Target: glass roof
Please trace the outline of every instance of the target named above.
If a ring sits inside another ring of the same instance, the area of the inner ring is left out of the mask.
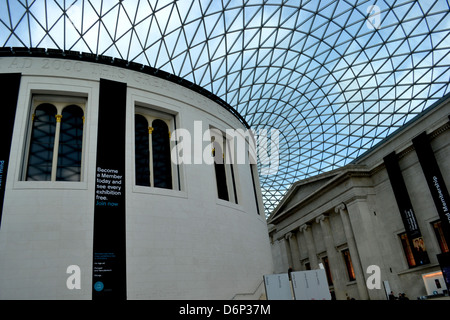
[[[408,1],[357,1],[353,0],[305,1],[283,1],[261,0],[222,1],[184,0],[172,1],[142,0],[109,1],[93,0],[1,0],[0,5],[0,47],[47,48],[76,51],[110,56],[150,66],[186,79],[210,91],[236,109],[253,129],[277,129],[279,133],[279,165],[276,174],[260,175],[266,214],[270,213],[293,182],[337,168],[347,164],[449,92],[450,60],[450,37],[449,2],[444,0]]]

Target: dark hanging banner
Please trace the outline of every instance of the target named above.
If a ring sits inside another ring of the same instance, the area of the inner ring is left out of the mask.
[[[409,195],[398,163],[398,158],[395,152],[393,152],[383,159],[384,161],[389,178],[403,222],[408,238],[409,244],[413,254],[416,266],[417,266],[429,263],[429,260],[425,245],[415,215]]]
[[[125,209],[125,125],[127,84],[108,80],[100,79],[97,152],[95,200],[94,213],[94,239],[93,262],[93,283],[92,296],[93,300],[102,299],[126,299],[126,286]]]
[[[450,252],[446,252],[437,255],[437,258],[442,271],[444,280],[448,291],[450,292]]]
[[[6,178],[8,169],[8,165],[10,154],[11,143],[14,125],[16,110],[21,78],[21,73],[10,73],[8,74],[0,74],[0,94],[1,98],[0,109],[1,114],[0,119],[0,135],[1,139],[0,158],[0,224],[1,226],[1,221],[5,191]]]
[[[415,149],[424,174],[429,188],[440,218],[443,231],[447,244],[450,244],[450,196],[433,151],[427,134],[424,132],[412,140]]]

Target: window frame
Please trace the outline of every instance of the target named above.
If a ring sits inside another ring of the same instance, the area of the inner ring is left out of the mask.
[[[257,214],[265,219],[265,207],[262,198],[262,194],[260,181],[259,176],[259,172],[256,158],[251,154],[253,153],[249,151],[248,154],[249,164],[249,168],[251,176],[254,195]]]
[[[430,222],[430,223],[432,230],[432,231],[435,236],[436,242],[437,240],[438,247],[441,253],[445,253],[450,251],[450,247],[449,249],[450,244],[446,243],[446,240],[444,236],[443,237],[443,232],[441,224],[442,224],[441,219],[440,219]]]
[[[26,129],[26,136],[19,180],[28,183],[44,182],[51,183],[71,183],[84,182],[86,142],[86,106],[88,103],[88,98],[84,96],[66,94],[62,94],[58,92],[51,92],[43,94],[30,92],[30,99],[29,114]],[[49,104],[54,106],[56,110],[56,124],[53,145],[53,154],[51,175],[50,180],[27,180],[27,177],[29,162],[34,116],[37,108],[44,104]],[[83,111],[83,126],[81,155],[80,168],[80,179],[75,181],[71,180],[57,180],[58,160],[59,156],[58,152],[59,148],[62,116],[64,109],[74,105],[78,107]]]
[[[406,231],[398,234],[398,238],[399,238],[402,250],[406,264],[407,265],[409,269],[414,268],[418,266],[415,260],[413,252],[409,242],[407,233]]]
[[[334,286],[332,274],[329,259],[326,255],[320,258],[326,274],[327,280],[329,286]]]
[[[211,150],[211,154],[214,159],[212,164],[214,167],[214,176],[217,200],[237,205],[240,205],[241,198],[238,178],[239,174],[238,166],[233,163],[235,159],[231,159],[234,153],[231,150],[233,145],[232,140],[224,131],[210,125],[209,129]],[[215,144],[220,146],[223,151],[222,157],[224,168],[226,189],[228,194],[228,199],[221,198],[219,192],[219,184],[215,159],[217,158],[215,155]],[[218,142],[216,136],[223,138]]]
[[[179,165],[173,163],[173,161],[170,161],[171,167],[171,178],[172,184],[171,188],[155,187],[154,182],[153,150],[152,135],[149,131],[149,162],[150,186],[141,185],[137,184],[136,173],[136,152],[135,154],[136,146],[136,130],[135,115],[141,115],[146,119],[150,129],[154,120],[160,120],[164,121],[168,128],[170,155],[171,158],[175,145],[171,138],[172,133],[176,130],[176,114],[165,111],[161,111],[151,106],[147,106],[146,104],[133,101],[133,119],[132,133],[133,141],[133,187],[139,188],[141,190],[145,189],[150,190],[182,191],[180,177],[180,172]]]
[[[346,249],[341,250],[341,253],[346,267],[348,279],[349,282],[356,281],[356,276],[353,264],[352,259],[349,248],[344,248]]]

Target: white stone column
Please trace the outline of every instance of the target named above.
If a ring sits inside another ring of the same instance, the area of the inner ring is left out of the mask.
[[[313,237],[312,233],[311,226],[307,224],[303,224],[305,225],[300,226],[299,231],[303,233],[305,237],[307,248],[309,260],[310,266],[311,264],[311,269],[318,269],[319,267],[317,255]]]
[[[365,300],[369,299],[368,290],[367,292],[366,282],[359,255],[350,221],[347,210],[345,204],[341,204],[335,208],[335,212],[340,214],[344,229],[344,232],[346,237],[349,250],[353,267],[355,273],[358,290],[359,295],[361,299]]]
[[[383,270],[386,270],[383,258],[381,249],[378,245],[379,241],[375,227],[375,223],[373,220],[373,213],[370,211],[365,197],[361,197],[353,199],[346,204],[349,220],[353,230],[355,230],[354,235],[355,243],[357,243],[358,252],[362,268],[364,270],[371,265],[380,266],[382,279],[386,279],[383,275]],[[368,290],[368,292],[370,299],[381,300],[385,299],[385,295],[383,289],[376,289],[372,290]]]
[[[282,272],[287,272],[288,269],[291,265],[292,267],[292,258],[291,251],[288,239],[286,235],[282,238],[282,247],[284,250],[283,260],[284,264],[284,271]]]
[[[295,234],[291,232],[289,232],[286,236],[286,237],[289,241],[290,250],[291,252],[292,262],[292,266],[295,271],[299,271],[301,269],[300,260],[300,254],[298,246],[297,239]]]
[[[281,240],[275,239],[277,240],[273,241],[271,250],[272,254],[273,261],[274,273],[281,273],[285,272],[285,265],[283,261],[283,255],[285,250],[282,250],[282,245]]]
[[[326,249],[329,262],[330,272],[332,276],[333,283],[337,300],[346,300],[346,271],[343,267],[344,262],[339,255],[335,247],[334,241],[331,228],[329,221],[329,217],[325,215],[321,215],[316,218],[316,223],[319,223],[321,227]]]

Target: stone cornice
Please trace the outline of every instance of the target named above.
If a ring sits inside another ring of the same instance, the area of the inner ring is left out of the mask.
[[[315,200],[318,195],[332,189],[337,186],[350,179],[354,177],[371,177],[371,172],[360,165],[356,166],[352,165],[347,166],[342,168],[340,173],[327,183],[316,190],[286,210],[277,214],[271,218],[269,218],[269,223],[273,224],[279,222],[283,220],[291,214]]]
[[[450,129],[450,122],[446,122],[446,123],[434,130],[428,134],[429,139],[432,140],[436,138]],[[399,159],[403,158],[408,154],[415,150],[415,149],[411,141],[411,144],[397,153]],[[374,166],[373,167],[370,171],[370,175],[372,176],[386,168],[385,167],[384,163],[382,160],[380,163]]]

